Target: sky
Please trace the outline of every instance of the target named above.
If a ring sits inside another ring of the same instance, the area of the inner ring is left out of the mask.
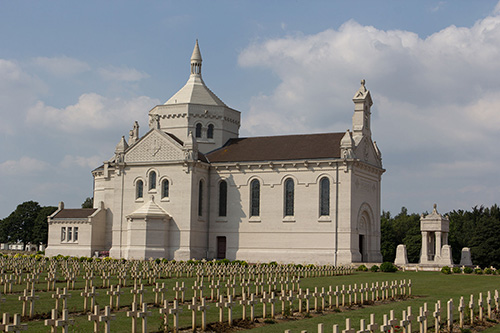
[[[127,136],[135,120],[139,121],[141,136],[148,130],[147,111],[167,100],[185,84],[189,75],[189,59],[197,38],[203,58],[203,78],[208,87],[229,106],[242,112],[240,136],[341,132],[352,127],[353,97],[363,78],[372,96],[372,136],[382,153],[385,172],[382,178],[382,209],[395,215],[404,207],[415,213],[430,211],[435,202],[441,212],[499,203],[500,185],[500,6],[499,1],[360,0],[342,1],[24,1],[0,0],[0,218],[6,217],[22,202],[33,200],[44,206],[64,201],[67,207],[78,208],[93,191],[92,170],[111,157],[121,136]]]

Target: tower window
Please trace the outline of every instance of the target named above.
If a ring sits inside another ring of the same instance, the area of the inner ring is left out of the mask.
[[[207,130],[207,138],[209,139],[213,139],[214,133],[214,126],[213,124],[209,124]]]
[[[138,180],[136,184],[136,199],[143,198],[143,185],[144,185],[142,180]]]
[[[170,197],[169,196],[169,181],[166,179],[162,181],[162,193],[161,191],[162,198]]]
[[[201,138],[202,136],[202,125],[201,123],[197,123],[196,125],[195,132],[195,137],[197,138]]]
[[[151,171],[149,175],[149,190],[157,189],[156,188],[156,173],[155,171]]]
[[[285,191],[284,195],[285,195],[284,202],[284,215],[287,216],[293,216],[294,214],[294,183],[293,179],[289,178],[285,181]]]

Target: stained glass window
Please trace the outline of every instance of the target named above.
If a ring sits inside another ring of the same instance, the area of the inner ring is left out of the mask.
[[[285,181],[285,205],[284,210],[285,216],[293,216],[294,214],[294,183],[293,179],[290,178]]]
[[[136,184],[136,198],[143,198],[143,182],[142,180],[138,180]]]
[[[212,139],[214,135],[214,126],[215,125],[212,124],[208,125],[207,132],[207,138]]]
[[[149,175],[149,190],[156,189],[156,173],[155,171],[151,171]]]
[[[255,179],[251,181],[251,203],[250,216],[259,216],[260,214],[260,184],[259,180]]]
[[[330,183],[328,178],[326,177],[325,177],[321,179],[320,184],[320,216],[329,216],[330,214]]]
[[[219,184],[219,216],[227,216],[227,182],[223,180]]]
[[[200,180],[199,185],[199,190],[198,207],[198,216],[202,216],[203,214],[203,180]]]
[[[166,178],[162,183],[162,198],[170,197],[169,196],[169,182]]]
[[[199,124],[196,124],[195,134],[196,138],[201,138],[202,134],[202,127],[201,123],[197,123]]]

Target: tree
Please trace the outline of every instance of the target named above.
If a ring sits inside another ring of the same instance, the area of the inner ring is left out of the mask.
[[[32,242],[33,236],[33,230],[35,223],[35,221],[41,209],[40,205],[36,202],[32,201],[27,201],[17,206],[16,210],[13,212],[6,218],[2,222],[2,242],[17,242],[19,241],[25,243]]]
[[[84,208],[93,208],[93,197],[91,198],[89,197],[88,196],[82,204],[81,207]]]
[[[35,218],[35,223],[33,228],[33,232],[32,243],[37,244],[47,244],[48,240],[48,224],[47,217],[52,214],[57,210],[57,207],[49,206],[45,206],[47,207],[42,207],[36,219]]]

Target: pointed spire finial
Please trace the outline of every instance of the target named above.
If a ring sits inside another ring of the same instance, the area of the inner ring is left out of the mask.
[[[198,40],[197,39],[195,45],[190,61],[191,59],[191,74],[194,74],[201,75],[201,72],[202,58],[198,42]]]

